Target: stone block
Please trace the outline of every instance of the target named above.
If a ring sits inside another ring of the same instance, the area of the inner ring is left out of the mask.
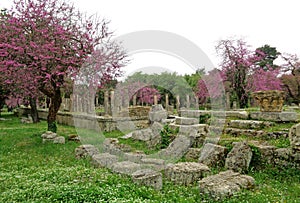
[[[92,164],[96,167],[105,167],[111,169],[113,165],[114,164],[118,162],[118,156],[112,155],[108,153],[99,153],[101,154],[96,154],[92,156]]]
[[[201,151],[198,162],[202,163],[210,167],[221,166],[221,167],[224,165],[227,148],[219,145],[217,145],[210,143],[206,143],[201,150]]]
[[[124,157],[123,155],[124,160],[125,160],[138,163],[142,161],[140,160],[146,157],[146,154],[143,152],[127,152],[129,153],[124,153]]]
[[[207,176],[210,171],[209,167],[204,164],[193,162],[180,162],[178,163],[173,165],[169,165],[166,169],[164,173],[165,177],[170,180],[176,184],[187,185],[192,184],[198,181],[202,178],[206,176]]]
[[[293,150],[298,151],[300,152],[300,123],[297,124],[293,126],[292,127],[289,132],[289,136],[290,144]]]
[[[243,189],[250,189],[254,187],[255,185],[255,181],[253,177],[246,175],[242,175],[238,173],[237,173],[230,170],[222,172],[218,174],[206,177],[199,181],[199,184],[200,194],[206,194],[210,196],[217,201],[233,195]]]
[[[259,137],[264,135],[266,133],[262,130],[248,129],[231,128],[227,128],[223,131],[227,134],[229,134],[233,136],[239,136],[244,135],[252,137]]]
[[[144,169],[136,171],[132,174],[132,178],[133,182],[137,184],[137,185],[146,186],[152,187],[157,190],[161,190],[162,188],[163,183],[162,180],[162,174],[156,171],[149,169]]]
[[[112,170],[113,172],[127,175],[131,175],[135,172],[142,169],[140,164],[134,163],[135,162],[125,161],[121,161],[123,162],[118,162],[113,164],[112,166]]]
[[[142,160],[141,158],[141,163],[143,166],[144,167],[150,168],[156,171],[161,171],[165,169],[166,165],[166,161],[162,159],[152,158],[143,158]]]
[[[91,157],[96,154],[99,154],[99,151],[95,146],[88,144],[84,145],[81,145],[75,149],[75,154],[76,158],[80,158]]]
[[[251,112],[250,114],[250,118],[256,120],[262,120],[278,122],[294,122],[298,119],[297,117],[297,113],[295,112]]]
[[[274,123],[265,121],[248,120],[231,120],[228,125],[229,127],[233,128],[237,128],[254,129],[260,129],[274,125]]]
[[[158,152],[157,156],[160,158],[172,160],[177,160],[183,157],[188,150],[191,147],[192,143],[192,139],[184,135],[178,135],[170,144],[167,148],[162,150]]]
[[[158,111],[156,112],[150,112],[149,115],[149,120],[152,122],[160,122],[165,119],[167,119],[167,111]]]
[[[194,118],[180,117],[176,117],[175,123],[179,125],[190,125],[199,124],[199,119]]]
[[[55,137],[53,140],[53,143],[56,144],[65,144],[65,137],[61,136],[57,136],[59,137]]]
[[[198,160],[201,152],[201,148],[189,148],[188,152],[185,154],[185,160],[189,161],[193,161]]]
[[[247,172],[252,158],[252,150],[247,143],[243,142],[239,142],[235,144],[234,145],[231,151],[229,152],[225,161],[225,168],[232,170],[236,172],[243,173]]]

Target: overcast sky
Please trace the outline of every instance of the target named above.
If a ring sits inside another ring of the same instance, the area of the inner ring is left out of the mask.
[[[300,57],[300,35],[299,22],[300,18],[299,5],[298,0],[243,0],[195,0],[191,1],[187,0],[183,1],[167,0],[153,0],[149,1],[137,0],[70,0],[82,11],[92,14],[97,13],[99,16],[111,21],[110,27],[115,33],[116,37],[132,32],[146,30],[158,30],[170,32],[181,36],[191,41],[202,49],[217,68],[220,59],[216,57],[215,48],[216,42],[221,39],[225,39],[232,36],[243,37],[254,48],[267,44],[274,46],[281,52],[295,53]],[[189,73],[195,70],[176,57],[161,53],[150,53],[144,52],[132,55],[133,61],[127,68],[127,74],[141,68],[154,66],[161,67],[182,73]],[[9,8],[13,0],[0,0],[0,6]]]

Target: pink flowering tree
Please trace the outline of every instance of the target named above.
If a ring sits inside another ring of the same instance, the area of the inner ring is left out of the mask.
[[[222,77],[223,75],[222,71],[221,71],[217,69],[213,69],[212,71],[209,71],[207,75],[203,75],[201,79],[198,81],[196,95],[197,95],[199,99],[199,103],[204,104],[209,98],[213,99],[217,99],[222,97],[224,94],[224,85],[223,83],[224,81]]]
[[[227,84],[229,84],[227,87],[227,91],[229,91],[233,97],[236,97],[238,103],[241,108],[247,107],[248,101],[248,95],[247,91],[248,81],[248,77],[250,73],[255,67],[258,61],[262,60],[262,54],[258,54],[257,55],[255,51],[251,51],[249,46],[241,39],[233,39],[229,40],[223,40],[219,41],[216,47],[216,50],[222,60],[220,65],[225,75],[224,79]]]
[[[156,94],[158,102],[161,98],[161,95],[159,91],[154,87],[145,83],[139,81],[133,82],[131,80],[127,80],[126,82],[119,85],[120,92],[119,94],[123,97],[128,96],[129,99],[132,100],[134,95],[136,95],[137,100],[141,103],[144,104],[154,104],[154,94],[155,96]]]
[[[158,90],[152,87],[147,86],[142,88],[137,92],[137,97],[140,103],[145,104],[149,104],[153,105],[154,103],[154,98],[155,94],[157,97],[157,101],[159,101],[161,98],[161,96]]]
[[[280,71],[279,69],[268,70],[260,69],[256,69],[253,74],[249,76],[247,90],[247,92],[263,91],[268,90],[282,90],[282,85],[283,85],[281,80],[278,76]]]
[[[93,18],[87,17],[75,9],[74,6],[63,1],[53,0],[15,0],[12,9],[7,12],[7,17],[5,21],[1,20],[0,37],[0,69],[6,78],[6,84],[13,87],[16,83],[18,88],[24,91],[24,94],[33,94],[29,96],[34,96],[37,92],[41,92],[51,99],[47,120],[48,124],[48,130],[56,131],[56,115],[62,102],[61,93],[61,89],[64,85],[66,78],[75,78],[83,65],[90,56],[94,56],[94,62],[91,68],[98,69],[99,76],[108,79],[111,75],[116,74],[123,64],[122,60],[125,53],[115,44],[111,45],[111,34],[108,30],[106,21]]]

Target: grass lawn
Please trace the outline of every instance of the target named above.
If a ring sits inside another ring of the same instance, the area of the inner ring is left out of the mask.
[[[58,145],[47,143],[43,144],[40,136],[45,130],[47,125],[44,121],[38,124],[21,124],[19,119],[9,115],[0,116],[8,120],[0,121],[0,202],[119,202],[214,202],[213,200],[199,195],[197,184],[186,187],[174,185],[169,182],[165,182],[162,191],[156,191],[150,188],[136,186],[128,177],[115,174],[106,169],[94,168],[87,159],[76,160],[74,150],[81,143],[68,142],[64,145]],[[257,187],[251,191],[244,191],[234,196],[222,202],[300,202],[300,171],[295,169],[282,169],[280,170],[275,168],[261,171],[250,171],[248,174],[254,177],[257,183]],[[76,133],[73,127],[58,125],[58,134],[64,136]],[[118,133],[114,132],[110,137],[118,137]],[[111,134],[104,134],[109,137]]]

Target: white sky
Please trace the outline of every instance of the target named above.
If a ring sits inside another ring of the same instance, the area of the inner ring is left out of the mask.
[[[299,4],[297,0],[199,0],[187,0],[183,1],[169,0],[153,0],[149,1],[137,0],[70,0],[82,11],[92,14],[97,13],[99,16],[111,21],[110,26],[117,36],[137,31],[146,30],[158,30],[172,32],[190,40],[201,48],[208,56],[216,68],[220,60],[216,56],[214,48],[218,40],[234,36],[243,37],[254,48],[267,44],[276,47],[278,51],[296,54],[300,57],[300,29],[298,28],[300,19]],[[126,67],[127,74],[131,73],[138,69],[151,66],[162,67],[181,73],[190,73],[194,70],[178,59],[161,53],[140,53],[132,56],[133,60],[131,64]],[[4,7],[9,8],[13,0],[0,0],[0,7]]]

